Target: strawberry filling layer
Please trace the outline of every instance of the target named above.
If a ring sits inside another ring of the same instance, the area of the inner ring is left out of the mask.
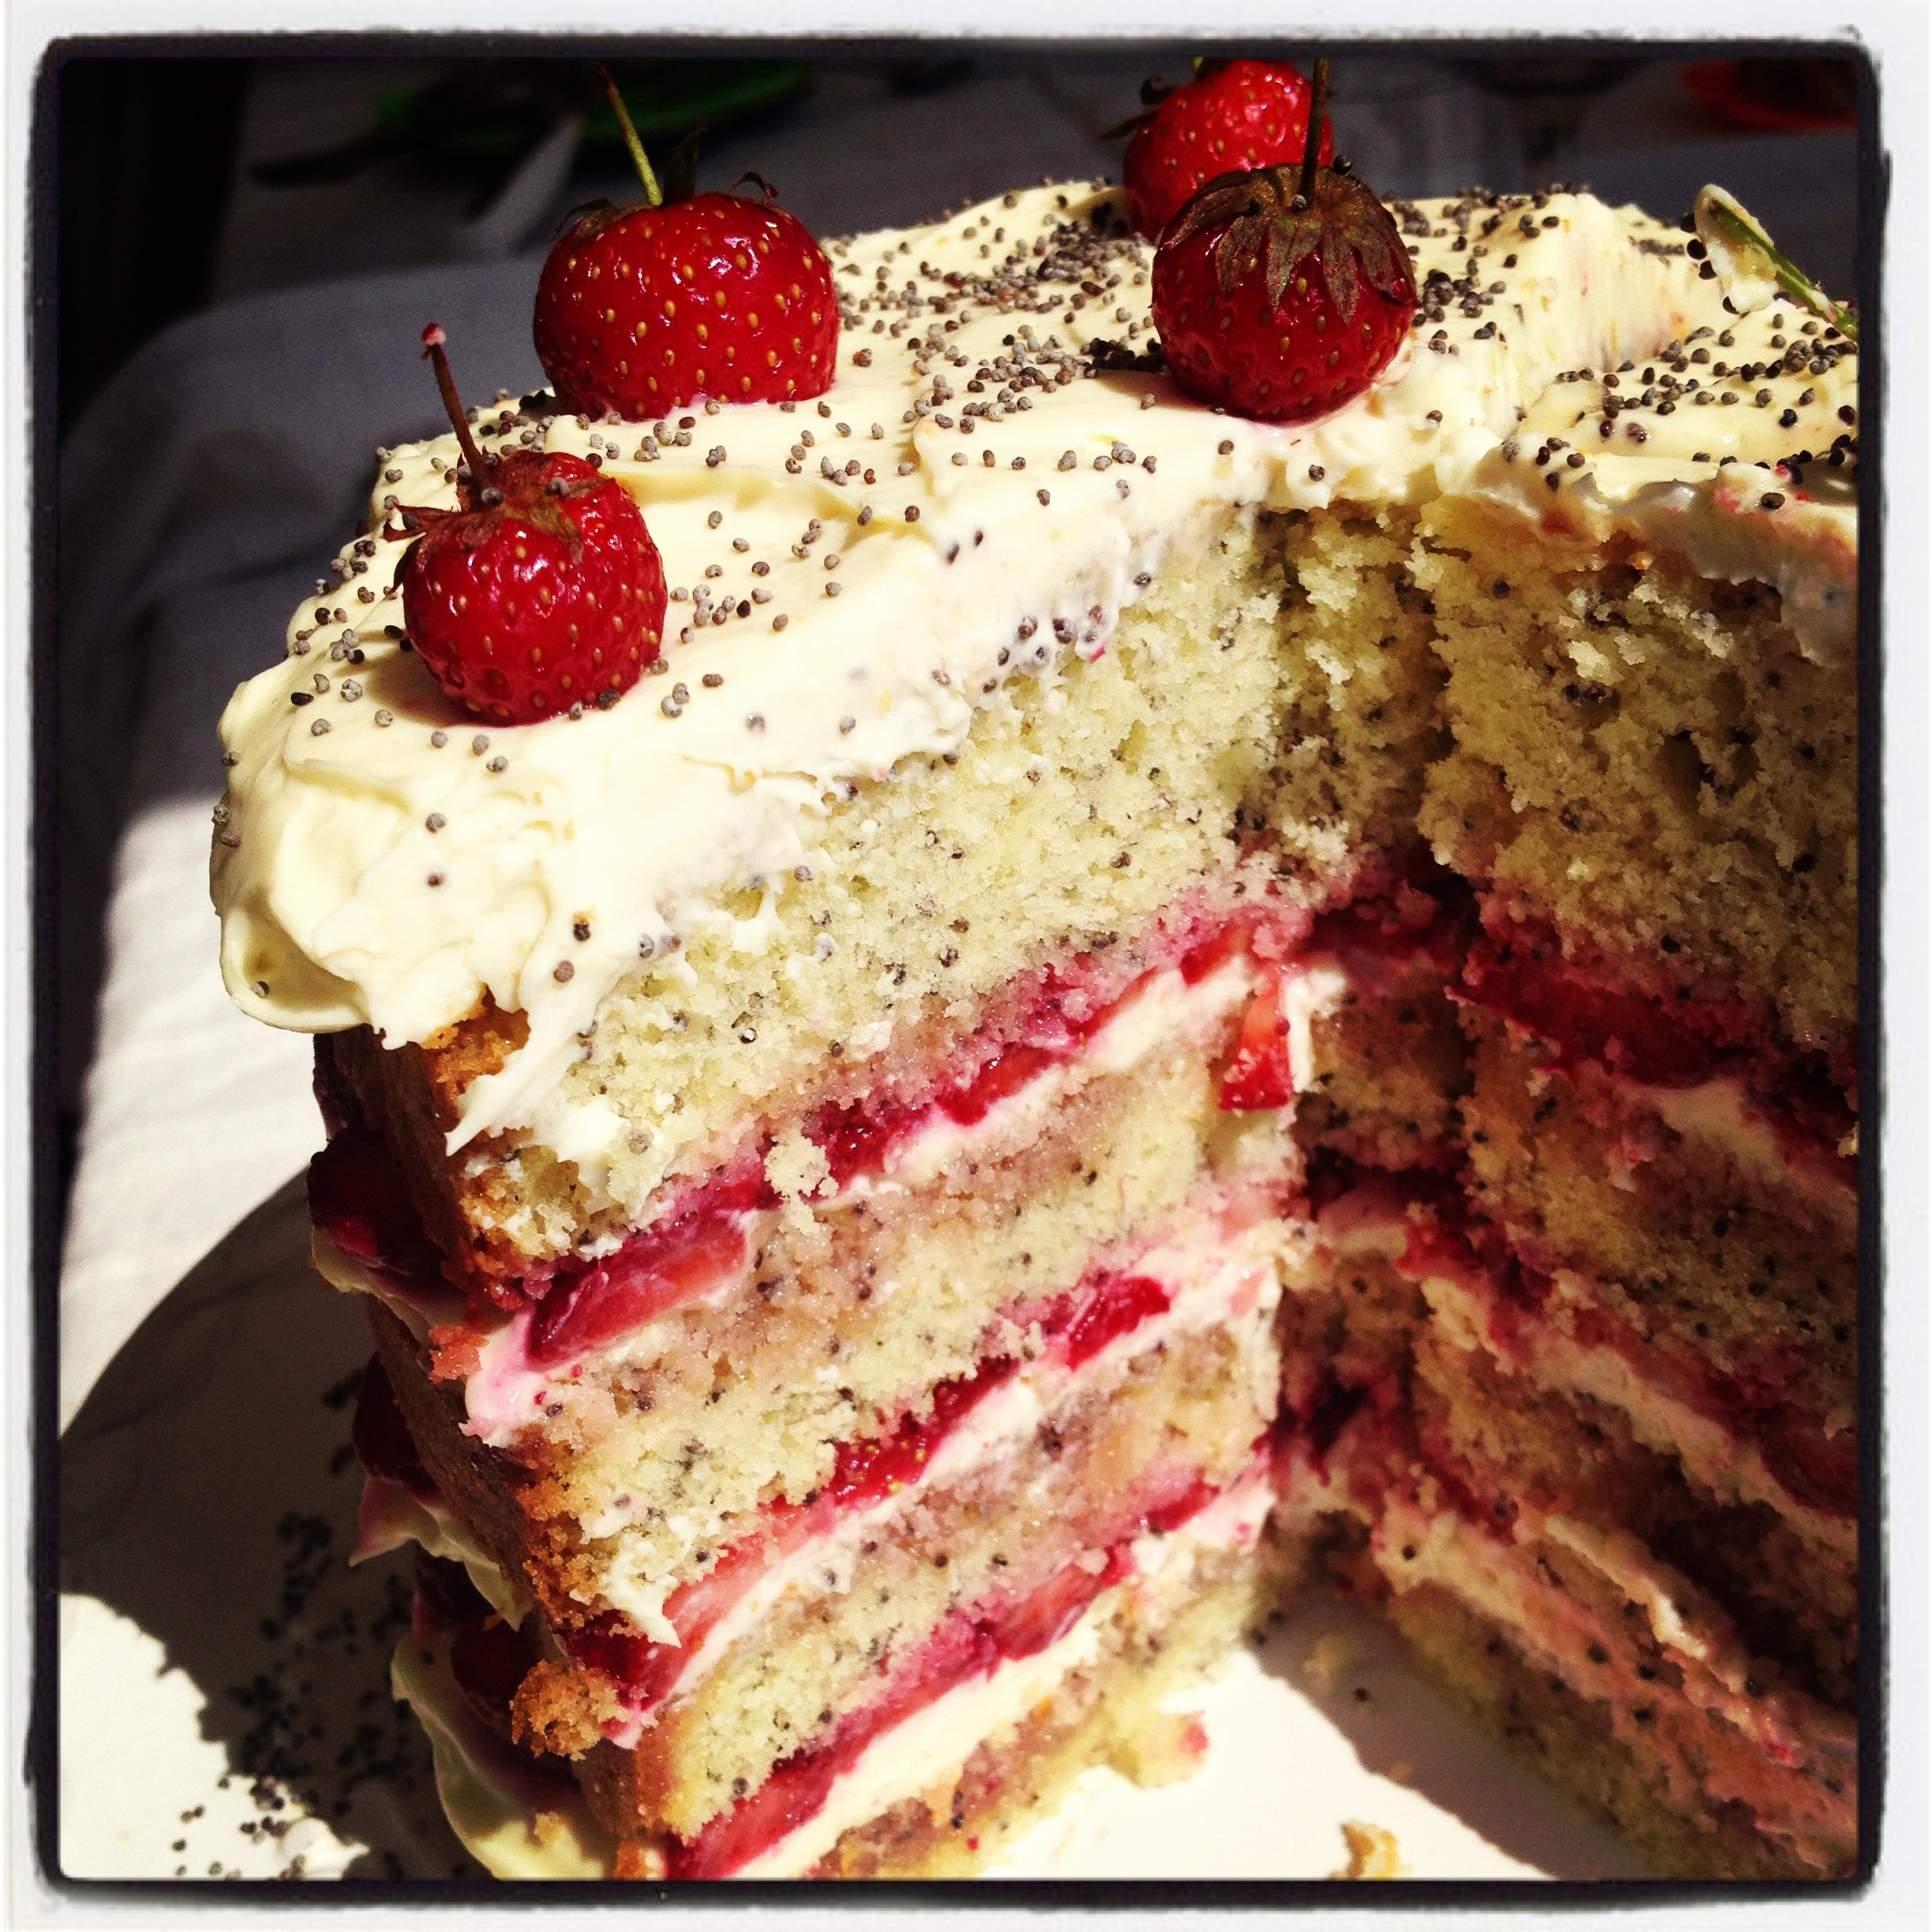
[[[691,1879],[726,1877],[770,1848],[821,1810],[837,1780],[872,1743],[957,1687],[991,1673],[1004,1663],[1039,1654],[1065,1636],[1102,1593],[1134,1572],[1133,1544],[1140,1536],[1167,1534],[1190,1522],[1226,1492],[1180,1466],[1150,1470],[1110,1525],[1105,1545],[1070,1557],[1041,1585],[1026,1593],[1005,1593],[950,1613],[892,1669],[882,1695],[841,1721],[828,1738],[780,1764],[761,1787],[686,1843],[672,1842],[668,1876]],[[459,1565],[417,1553],[413,1625],[417,1638],[447,1641],[451,1670],[467,1705],[492,1735],[507,1746],[511,1737],[511,1702],[536,1657],[528,1638],[493,1616]]]
[[[1825,1165],[1851,1185],[1856,1163],[1841,1151],[1856,1125],[1854,1103],[1822,1057],[1778,1045],[1737,1001],[1654,994],[1623,967],[1567,958],[1552,931],[1529,925],[1479,934],[1474,901],[1462,882],[1418,858],[1393,883],[1310,919],[1271,902],[1228,916],[1184,906],[1166,919],[1140,947],[1139,973],[1126,979],[1099,952],[1020,975],[985,1020],[922,1084],[822,1106],[803,1123],[841,1189],[886,1170],[897,1153],[939,1124],[969,1129],[1054,1069],[1075,1061],[1156,975],[1172,967],[1191,987],[1237,958],[1249,961],[1256,984],[1223,1077],[1222,1105],[1232,1112],[1286,1106],[1296,1092],[1281,990],[1291,973],[1314,958],[1337,961],[1358,995],[1373,996],[1380,980],[1426,960],[1457,999],[1491,1010],[1552,1047],[1557,1067],[1597,1063],[1625,1080],[1672,1091],[1735,1078],[1788,1161]],[[710,1177],[680,1189],[660,1219],[607,1256],[548,1264],[514,1283],[490,1282],[484,1292],[502,1309],[537,1308],[526,1342],[533,1365],[550,1368],[618,1340],[657,1316],[721,1287],[744,1271],[748,1217],[781,1204],[762,1171],[772,1136],[766,1132]],[[358,1122],[352,1099],[318,1082],[331,1140],[312,1165],[309,1193],[317,1226],[398,1294],[446,1296],[444,1264],[380,1139]]]
[[[1191,988],[1237,958],[1269,961],[1289,957],[1305,942],[1309,922],[1272,908],[1259,908],[1227,919],[1184,919],[1148,947],[1146,970],[1124,986],[1110,985],[1096,956],[1088,955],[1024,976],[1000,1014],[987,1020],[921,1093],[907,1097],[879,1096],[822,1107],[807,1119],[805,1133],[825,1155],[833,1179],[842,1189],[859,1177],[885,1172],[896,1152],[940,1121],[970,1128],[1054,1069],[1076,1061],[1102,1032],[1163,972],[1174,968]]]
[[[1799,1507],[1840,1521],[1855,1518],[1857,1503],[1857,1445],[1852,1430],[1827,1437],[1820,1419],[1794,1402],[1792,1385],[1807,1365],[1802,1350],[1788,1338],[1769,1337],[1747,1368],[1723,1372],[1702,1355],[1645,1337],[1601,1305],[1567,1297],[1563,1303],[1562,1335],[1579,1350],[1608,1349],[1629,1364],[1637,1384],[1714,1424],[1732,1444],[1756,1451],[1771,1477]],[[1486,1339],[1503,1359],[1526,1366],[1548,1326],[1553,1282],[1514,1253],[1500,1228],[1470,1216],[1459,1187],[1442,1175],[1418,1171],[1395,1175],[1363,1170],[1340,1157],[1326,1154],[1309,1163],[1309,1211],[1319,1217],[1339,1209],[1402,1229],[1406,1245],[1395,1266],[1413,1282],[1443,1276],[1458,1284],[1482,1312]],[[1300,1431],[1305,1451],[1318,1466],[1340,1427],[1372,1391],[1325,1383],[1315,1395],[1284,1410],[1283,1427]],[[1398,1390],[1380,1391],[1377,1410],[1400,1400]]]
[[[1795,1503],[1824,1517],[1849,1522],[1857,1510],[1857,1440],[1853,1430],[1825,1436],[1821,1420],[1793,1404],[1791,1386],[1808,1366],[1803,1350],[1791,1339],[1774,1336],[1765,1342],[1748,1368],[1725,1372],[1695,1353],[1659,1346],[1598,1304],[1566,1301],[1563,1333],[1580,1350],[1608,1349],[1628,1363],[1644,1387],[1717,1425],[1734,1442],[1755,1449],[1771,1477]],[[1530,1361],[1554,1284],[1507,1251],[1499,1233],[1471,1224],[1459,1227],[1440,1217],[1410,1227],[1406,1251],[1396,1265],[1411,1280],[1446,1275],[1472,1296],[1484,1311],[1488,1342],[1507,1360]]]
[[[1547,930],[1529,929],[1502,941],[1486,935],[1470,947],[1455,997],[1494,1013],[1555,1050],[1555,1065],[1565,1069],[1592,1061],[1631,1081],[1658,1088],[1684,1089],[1736,1076],[1773,1130],[1787,1159],[1826,1159],[1855,1185],[1856,1164],[1837,1151],[1856,1126],[1855,1107],[1822,1054],[1800,1053],[1772,1041],[1739,1005],[1708,999],[1657,999],[1601,968],[1565,961],[1559,945]]]
[[[1277,998],[1282,975],[1304,958],[1333,957],[1368,981],[1388,962],[1425,956],[1453,977],[1472,921],[1466,897],[1448,874],[1433,875],[1428,890],[1401,883],[1386,895],[1309,917],[1271,903],[1227,916],[1183,908],[1166,920],[1141,949],[1141,972],[1125,980],[1097,953],[1022,975],[981,1025],[913,1091],[885,1091],[820,1107],[803,1124],[841,1189],[885,1170],[897,1153],[940,1123],[968,1129],[1049,1073],[1076,1061],[1159,973],[1174,968],[1191,989],[1237,959],[1251,962],[1259,983],[1221,1098],[1229,1111],[1284,1105],[1294,1093]],[[766,1133],[704,1180],[681,1187],[657,1221],[596,1260],[568,1260],[483,1291],[501,1309],[538,1308],[528,1339],[534,1363],[549,1368],[605,1345],[743,1273],[747,1218],[782,1204],[762,1171],[772,1137]],[[345,1093],[318,1085],[331,1140],[312,1164],[309,1195],[317,1226],[399,1294],[447,1296],[444,1257],[425,1233],[399,1169]]]
[[[1196,1516],[1222,1492],[1188,1471],[1149,1472],[1143,1494],[1131,1504],[1105,1547],[1073,1556],[1041,1586],[1024,1597],[994,1597],[949,1614],[892,1672],[887,1689],[878,1700],[843,1719],[826,1739],[780,1763],[758,1789],[713,1820],[695,1839],[670,1848],[668,1876],[692,1879],[727,1877],[777,1844],[822,1809],[839,1777],[856,1762],[869,1745],[960,1685],[990,1675],[1003,1663],[1043,1652],[1068,1633],[1100,1593],[1133,1572],[1133,1544],[1141,1534],[1170,1533]]]
[[[571,1657],[612,1679],[635,1713],[647,1710],[672,1690],[706,1636],[773,1564],[830,1533],[842,1517],[880,1502],[918,1481],[938,1448],[1020,1366],[1016,1357],[1000,1357],[982,1362],[972,1375],[935,1385],[928,1415],[906,1415],[894,1429],[876,1437],[851,1440],[839,1446],[831,1477],[800,1503],[773,1502],[763,1507],[758,1529],[728,1546],[704,1577],[681,1586],[665,1601],[665,1614],[679,1635],[676,1644],[653,1642],[614,1612],[564,1638]],[[1103,1273],[1040,1310],[1017,1309],[1014,1316],[1021,1327],[1036,1321],[1051,1353],[1072,1369],[1084,1366],[1111,1342],[1167,1311],[1171,1297],[1165,1285],[1144,1275]]]

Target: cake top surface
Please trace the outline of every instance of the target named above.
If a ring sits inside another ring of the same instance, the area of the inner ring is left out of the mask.
[[[1675,229],[1580,194],[1394,204],[1423,292],[1410,340],[1365,395],[1310,424],[1272,426],[1211,411],[1148,365],[1149,245],[1129,231],[1119,193],[1088,185],[1010,193],[937,225],[830,244],[844,318],[833,388],[801,404],[701,404],[646,425],[549,414],[541,398],[474,412],[484,449],[533,447],[586,456],[632,490],[660,549],[672,591],[665,657],[614,706],[513,728],[485,727],[444,695],[402,640],[401,542],[381,535],[396,505],[453,505],[454,436],[384,452],[369,529],[336,560],[340,582],[296,611],[284,660],[238,688],[221,722],[230,787],[219,811],[212,874],[227,987],[242,1008],[274,1024],[321,1031],[372,1024],[391,1045],[429,1039],[490,1000],[527,1018],[527,1040],[501,1070],[471,1082],[449,1144],[523,1123],[571,1058],[605,996],[642,958],[663,957],[706,919],[732,919],[736,946],[772,944],[770,882],[811,861],[814,818],[908,757],[952,751],[1006,680],[1102,654],[1121,609],[1237,505],[1419,504],[1450,491],[1479,491],[1586,537],[1622,527],[1715,575],[1776,581],[1807,650],[1840,652],[1850,633],[1853,509],[1824,462],[1855,394],[1855,361],[1795,311],[1730,316]],[[1802,485],[1766,473],[1807,451]]]

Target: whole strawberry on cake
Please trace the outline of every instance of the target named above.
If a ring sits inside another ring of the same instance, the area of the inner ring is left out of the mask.
[[[317,1267],[368,1298],[378,1350],[362,1389],[365,1552],[419,1544],[417,1619],[395,1672],[431,1732],[451,1818],[505,1876],[923,1875],[985,1870],[1091,1763],[1164,1776],[1201,1747],[1163,1707],[1274,1606],[1327,1578],[1384,1606],[1438,1678],[1669,1874],[1827,1878],[1857,1866],[1855,317],[1821,295],[1715,190],[1676,227],[1568,191],[1382,204],[1327,152],[1323,64],[1293,153],[1204,178],[1151,235],[1102,184],[1011,193],[934,226],[816,245],[761,192],[599,212],[559,243],[539,283],[536,335],[555,386],[388,453],[365,537],[223,721],[231,781],[213,870],[227,984],[245,1010],[314,1033],[327,1142],[310,1174]],[[1159,110],[1198,126],[1225,72],[1177,89]]]

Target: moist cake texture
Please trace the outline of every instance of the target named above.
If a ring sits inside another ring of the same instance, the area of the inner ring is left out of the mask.
[[[419,1541],[417,1621],[396,1676],[430,1726],[451,1815],[492,1870],[641,1877],[946,1874],[983,1867],[1089,1763],[1163,1777],[1200,1755],[1160,1702],[1275,1602],[1323,1578],[1386,1605],[1429,1668],[1668,1873],[1838,1877],[1856,1859],[1855,345],[1789,301],[1737,315],[1682,231],[1568,193],[1394,204],[1422,291],[1408,346],[1368,394],[1298,429],[1252,424],[1191,402],[1163,374],[1147,324],[1148,249],[1101,186],[1010,194],[934,227],[830,244],[843,315],[837,380],[811,403],[693,408],[650,423],[560,416],[542,395],[471,412],[482,445],[583,455],[634,492],[674,584],[665,658],[614,706],[486,731],[440,695],[402,635],[391,509],[454,502],[455,438],[385,451],[368,525],[290,625],[286,659],[236,692],[213,872],[230,990],[264,1020],[314,1031],[328,1144],[310,1177],[320,1271],[370,1298],[378,1348],[362,1400],[365,1549]]]

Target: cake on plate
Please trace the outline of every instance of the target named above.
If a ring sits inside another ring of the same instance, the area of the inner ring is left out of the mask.
[[[1089,183],[1009,193],[933,226],[829,243],[836,363],[823,393],[623,416],[507,395],[468,415],[486,470],[519,450],[567,454],[630,493],[663,560],[663,649],[631,687],[526,723],[492,724],[439,688],[404,622],[405,507],[459,507],[458,437],[383,451],[367,525],[222,724],[230,773],[213,860],[227,984],[245,1011],[313,1032],[328,1142],[310,1176],[318,1269],[368,1299],[377,1349],[361,1397],[365,1549],[419,1544],[417,1625],[395,1668],[431,1733],[452,1819],[505,1876],[938,1875],[983,1869],[1089,1764],[1172,1776],[1201,1748],[1163,1705],[1277,1604],[1327,1579],[1384,1606],[1436,1676],[1672,1874],[1839,1877],[1856,1862],[1855,340],[1785,292],[1762,303],[1690,231],[1570,191],[1391,204],[1417,291],[1391,361],[1355,399],[1298,423],[1264,422],[1191,397],[1163,368],[1149,316],[1154,255],[1118,190]]]

